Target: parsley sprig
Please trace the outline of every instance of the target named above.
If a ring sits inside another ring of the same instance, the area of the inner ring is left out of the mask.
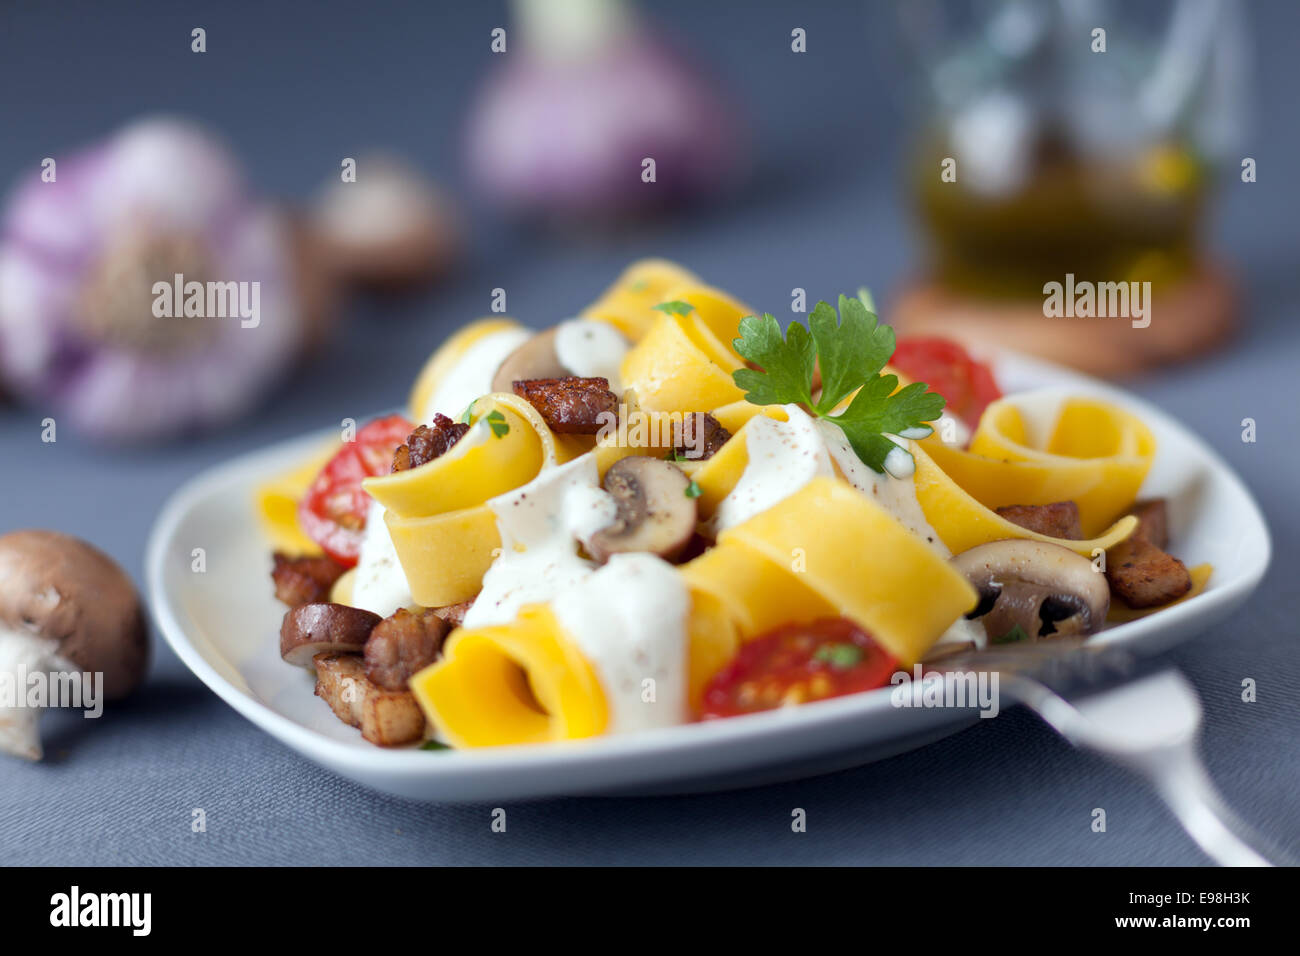
[[[770,314],[742,318],[734,345],[740,355],[758,367],[733,371],[733,379],[751,403],[761,405],[797,403],[807,406],[815,415],[841,427],[858,458],[875,471],[884,474],[886,457],[899,446],[885,435],[924,437],[933,431],[926,423],[938,419],[946,401],[924,383],[912,383],[898,390],[898,376],[879,374],[894,353],[895,335],[892,327],[881,325],[862,299],[839,296],[839,311],[820,300],[808,316],[808,328],[794,320],[783,336],[776,318]],[[813,400],[813,378],[815,363],[821,368],[821,394]],[[840,414],[831,412],[856,389],[852,399]]]

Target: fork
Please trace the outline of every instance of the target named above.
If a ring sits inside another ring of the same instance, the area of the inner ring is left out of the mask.
[[[1059,639],[1046,643],[1000,647],[948,656],[932,665],[939,671],[996,671],[999,691],[1028,707],[1073,745],[1099,754],[1145,778],[1196,844],[1216,863],[1227,866],[1295,865],[1292,859],[1237,816],[1218,793],[1197,751],[1203,709],[1193,687],[1177,669],[1169,667],[1138,677],[1136,659],[1128,652],[1104,645],[1084,644],[1080,639]]]

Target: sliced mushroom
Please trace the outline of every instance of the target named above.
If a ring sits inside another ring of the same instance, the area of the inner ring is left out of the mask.
[[[692,538],[697,520],[696,498],[689,497],[690,481],[678,467],[662,459],[645,456],[633,456],[618,460],[606,473],[603,486],[617,502],[617,513],[614,521],[591,536],[585,543],[593,558],[602,563],[615,553],[650,552],[670,560],[680,555]]]
[[[286,613],[281,628],[280,648],[282,657],[285,661],[296,666],[308,667],[317,654],[362,653],[371,631],[382,619],[376,614],[361,609],[333,603],[312,603],[293,609]]]
[[[557,327],[553,327],[535,334],[527,339],[505,358],[492,379],[491,392],[511,392],[513,383],[520,380],[561,378],[573,374],[560,363],[556,348]]]
[[[1088,559],[1060,546],[1032,540],[1008,539],[981,545],[955,556],[951,561],[979,591],[980,601],[968,617],[981,620],[993,644],[1020,639],[1036,640],[1040,638],[1088,634],[1102,627],[1109,605],[1109,590],[1105,578]]]

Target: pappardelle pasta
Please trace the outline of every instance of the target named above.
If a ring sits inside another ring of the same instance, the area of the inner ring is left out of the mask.
[[[289,607],[279,634],[283,659],[316,672],[316,694],[372,744],[467,748],[570,740],[742,715],[887,686],[893,674],[991,645],[1081,637],[1196,594],[1210,574],[1170,556],[1164,501],[1139,499],[1157,448],[1150,430],[1128,411],[1096,398],[1051,390],[1002,396],[991,369],[951,341],[903,338],[877,321],[867,295],[823,303],[786,329],[669,261],[636,262],[583,314],[536,333],[504,317],[473,321],[435,351],[414,383],[405,414],[383,417],[260,490],[258,511],[274,548],[275,594]]]

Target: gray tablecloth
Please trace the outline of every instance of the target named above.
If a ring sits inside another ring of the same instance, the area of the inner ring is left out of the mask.
[[[40,765],[0,760],[0,862],[15,864],[667,863],[1192,864],[1204,861],[1149,792],[1124,774],[1075,751],[1019,709],[919,751],[847,772],[759,789],[686,797],[557,800],[511,807],[507,834],[491,833],[489,806],[424,806],[378,795],[312,766],[255,728],[204,688],[158,640],[150,680],[135,698],[92,722],[55,714],[47,723],[48,758]],[[70,435],[42,445],[39,408],[0,409],[0,528],[51,527],[82,535],[106,549],[139,579],[146,535],[160,502],[183,481],[236,453],[400,401],[423,356],[451,327],[486,311],[490,288],[508,288],[512,313],[534,324],[549,323],[584,305],[629,259],[650,254],[670,256],[773,312],[783,308],[794,285],[825,296],[866,283],[886,292],[905,276],[916,252],[897,192],[903,126],[886,11],[850,5],[750,5],[672,3],[661,11],[679,39],[729,79],[755,120],[754,173],[740,194],[721,207],[638,232],[584,239],[515,233],[471,204],[472,254],[468,268],[434,296],[400,306],[358,305],[341,339],[257,417],[222,434],[152,451],[95,450]],[[472,82],[485,70],[488,32],[504,15],[491,4],[445,13],[436,5],[395,6],[390,16],[338,2],[187,14],[161,2],[114,14],[99,4],[9,8],[0,15],[0,77],[8,91],[0,160],[5,181],[22,167],[151,107],[195,113],[228,133],[263,189],[302,196],[365,143],[391,143],[458,186],[455,139]],[[1238,268],[1247,291],[1249,323],[1230,351],[1134,384],[1215,446],[1258,496],[1274,533],[1274,564],[1255,601],[1229,624],[1167,655],[1191,677],[1206,704],[1205,755],[1212,774],[1240,813],[1295,850],[1300,843],[1298,577],[1300,570],[1296,381],[1300,371],[1300,304],[1296,276],[1298,128],[1294,121],[1296,8],[1252,4],[1259,50],[1256,132],[1245,152],[1260,164],[1258,184],[1227,183],[1216,213],[1213,242]],[[207,58],[188,53],[189,28],[208,29]],[[808,29],[809,53],[788,54],[791,27]],[[1241,443],[1239,421],[1258,421],[1258,443]],[[807,809],[807,833],[789,830],[792,807]],[[1258,702],[1239,700],[1242,677],[1258,681]],[[1090,831],[1093,807],[1107,809],[1108,832]],[[193,808],[206,811],[206,833],[190,832]]]

